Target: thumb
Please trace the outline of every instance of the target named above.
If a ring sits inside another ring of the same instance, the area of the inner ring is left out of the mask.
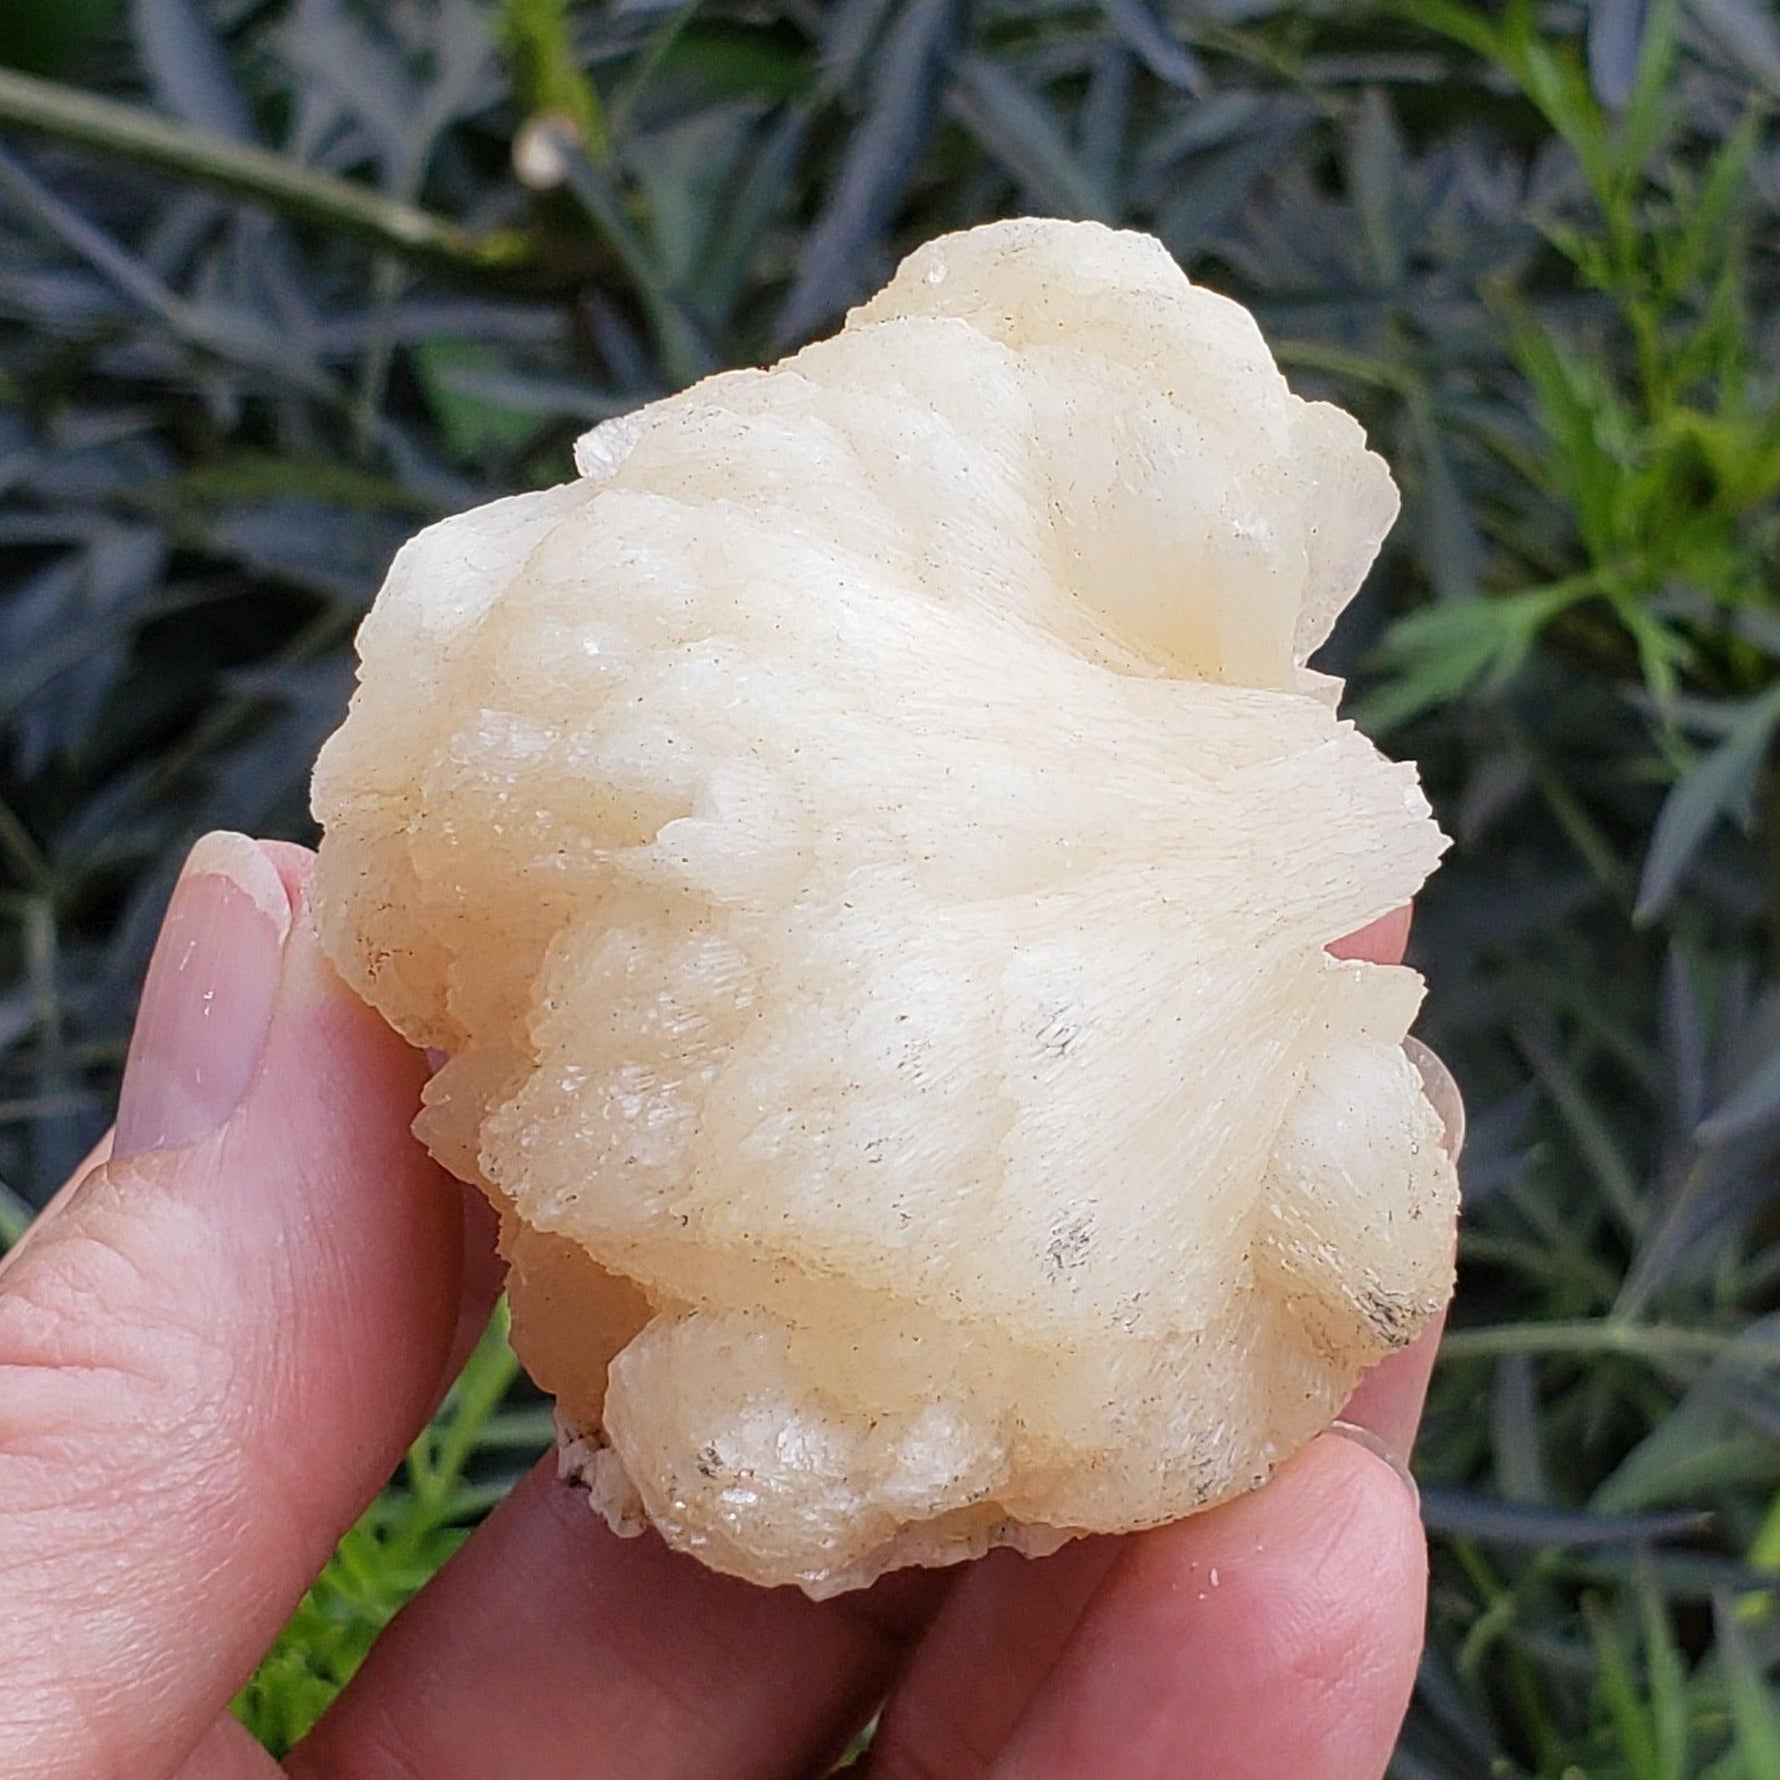
[[[340,1536],[362,1510],[424,1418],[439,1384],[457,1312],[463,1224],[459,1194],[408,1134],[426,1066],[338,981],[320,950],[303,905],[309,855],[216,834],[198,843],[176,888],[143,994],[110,1159],[87,1175],[42,1219],[0,1276],[0,1580],[9,1648],[0,1689],[0,1780],[82,1780],[172,1773],[227,1704]]]

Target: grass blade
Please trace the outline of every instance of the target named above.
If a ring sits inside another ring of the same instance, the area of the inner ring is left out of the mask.
[[[547,120],[536,120],[531,128],[538,139],[552,138],[556,166],[562,171],[564,184],[602,235],[623,268],[647,312],[664,367],[675,387],[688,385],[718,367],[717,354],[705,330],[662,273],[602,168],[596,167],[570,134]]]
[[[4,1182],[0,1180],[0,1255],[15,1246],[33,1220],[33,1208]]]
[[[1589,1601],[1584,1605],[1597,1660],[1597,1686],[1620,1753],[1624,1755],[1632,1780],[1668,1780],[1661,1767],[1653,1716],[1620,1635],[1597,1601]]]
[[[1780,1780],[1780,1721],[1773,1693],[1751,1650],[1735,1605],[1729,1596],[1721,1592],[1713,1598],[1713,1623],[1725,1678],[1741,1780]]]
[[[740,185],[720,218],[693,293],[700,313],[714,329],[728,327],[770,227],[785,205],[808,137],[812,113],[804,106],[794,104],[767,125]]]
[[[610,149],[605,122],[596,91],[574,58],[566,0],[502,0],[502,33],[516,65],[518,92],[532,111],[558,114],[572,122],[592,158],[603,159]]]
[[[1691,1733],[1686,1664],[1675,1638],[1668,1605],[1660,1590],[1646,1550],[1638,1552],[1636,1576],[1656,1758],[1656,1772],[1662,1780],[1687,1780],[1691,1770],[1690,1755]]]
[[[1157,217],[1156,232],[1178,259],[1189,263],[1210,244],[1272,168],[1276,167],[1286,146],[1300,131],[1298,120],[1291,119],[1245,134],[1195,158],[1182,173],[1168,181],[1169,199]]]

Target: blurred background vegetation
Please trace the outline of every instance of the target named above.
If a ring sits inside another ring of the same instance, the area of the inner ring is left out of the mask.
[[[211,825],[304,837],[306,768],[347,697],[350,636],[399,540],[433,516],[566,475],[576,432],[720,365],[755,362],[828,327],[926,235],[1015,211],[1098,217],[1154,230],[1197,278],[1251,303],[1295,383],[1359,411],[1405,487],[1406,515],[1332,651],[1373,734],[1422,762],[1455,851],[1420,910],[1413,954],[1433,985],[1423,1030],[1454,1064],[1472,1108],[1460,1295],[1418,1460],[1436,1552],[1430,1645],[1397,1780],[1583,1775],[1587,1780],[1780,1779],[1780,721],[1780,24],[1769,0],[623,0],[8,0],[0,24],[0,1240],[14,1233],[105,1126],[138,979],[182,850]],[[438,1426],[332,1566],[241,1706],[274,1747],[296,1736],[396,1607],[544,1438],[495,1331]]]

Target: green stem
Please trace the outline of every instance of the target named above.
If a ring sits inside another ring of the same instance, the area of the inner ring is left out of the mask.
[[[1644,1325],[1622,1320],[1599,1320],[1484,1326],[1451,1331],[1443,1339],[1441,1353],[1448,1359],[1492,1358],[1507,1354],[1593,1356],[1614,1354],[1660,1362],[1705,1361],[1736,1356],[1767,1366],[1780,1365],[1780,1352],[1715,1331],[1664,1325]]]
[[[561,114],[572,121],[590,158],[601,163],[609,157],[611,136],[597,91],[577,61],[571,26],[571,0],[501,0],[502,29],[514,61],[517,88],[528,114]]]
[[[0,123],[28,128],[188,177],[305,218],[379,241],[405,252],[479,270],[504,269],[532,259],[536,245],[528,235],[512,229],[477,235],[419,207],[387,196],[369,187],[321,172],[281,154],[192,128],[142,108],[113,101],[58,83],[0,68]]]

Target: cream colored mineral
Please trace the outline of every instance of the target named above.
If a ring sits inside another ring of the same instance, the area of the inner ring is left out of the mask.
[[[1331,960],[1324,946],[1411,898],[1444,846],[1410,767],[1388,763],[1333,709],[1340,685],[1304,666],[1357,586],[1398,506],[1391,478],[1348,415],[1290,394],[1244,309],[1189,284],[1156,241],[1091,225],[1018,220],[931,242],[833,337],[768,370],[724,374],[589,434],[572,484],[495,503],[428,529],[401,553],[361,634],[362,685],[314,780],[324,839],[313,901],[329,951],[350,982],[414,1043],[448,1052],[416,1128],[437,1156],[501,1208],[519,1352],[558,1402],[565,1465],[621,1531],[649,1526],[719,1570],[828,1595],[902,1566],[1160,1523],[1255,1486],[1330,1419],[1365,1368],[1412,1337],[1449,1294],[1456,1191],[1438,1120],[1402,1047],[1422,986],[1410,970]]]

